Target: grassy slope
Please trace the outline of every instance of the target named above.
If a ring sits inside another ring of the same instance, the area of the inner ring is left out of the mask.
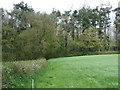
[[[100,55],[86,56],[68,57],[64,58],[60,58],[52,59],[48,60],[48,66],[40,72],[35,76],[35,88],[112,88],[117,87],[118,83],[118,55],[116,54],[112,55]]]
[[[2,87],[5,88],[25,88],[23,87],[27,88],[30,88],[31,86],[31,79],[34,78],[35,73],[36,75],[37,70],[40,70],[43,66],[44,68],[46,60],[44,59],[38,59],[40,60],[35,60],[21,61],[5,62],[3,62],[2,75],[3,73],[2,78]]]

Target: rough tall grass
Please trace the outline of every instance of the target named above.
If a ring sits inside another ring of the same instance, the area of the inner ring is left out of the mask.
[[[27,87],[27,85],[23,83],[25,82],[29,84],[29,85],[31,84],[31,80],[33,77],[33,76],[37,71],[39,69],[45,66],[46,65],[46,61],[45,59],[41,59],[39,60],[35,60],[21,61],[7,62],[3,62],[3,68],[2,73],[3,73],[2,77],[3,75],[2,80],[2,86],[3,88],[7,88],[22,87]]]

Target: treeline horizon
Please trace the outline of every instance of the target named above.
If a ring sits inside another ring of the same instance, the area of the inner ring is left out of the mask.
[[[37,12],[31,7],[26,3],[22,2],[21,2],[17,4],[13,4],[13,10],[11,11],[4,10],[4,8],[1,8],[2,12],[2,57],[3,61],[25,60],[29,60],[42,58],[46,58],[46,59],[58,57],[69,56],[81,55],[98,54],[101,52],[113,51],[117,51],[118,50],[117,43],[117,28],[115,31],[111,31],[114,33],[114,38],[111,37],[113,37],[110,30],[111,21],[110,18],[110,13],[112,12],[112,8],[111,5],[107,6],[105,5],[97,6],[96,8],[84,7],[81,8],[76,10],[72,10],[66,11],[62,13],[58,10],[53,9],[53,10],[50,14]]]

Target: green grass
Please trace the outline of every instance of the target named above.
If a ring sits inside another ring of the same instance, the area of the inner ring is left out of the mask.
[[[118,86],[118,55],[116,54],[112,55],[98,55],[84,56],[68,57],[52,59],[48,60],[48,66],[37,74],[36,73],[35,82],[35,88],[117,88]]]
[[[31,79],[34,78],[35,73],[36,75],[37,70],[40,70],[43,66],[44,68],[46,60],[44,59],[38,59],[40,60],[35,60],[21,61],[5,62],[3,62],[2,73],[2,87],[5,88],[31,88]]]
[[[45,68],[41,68],[36,71],[37,72],[31,75],[31,73],[34,73],[30,70],[35,67],[34,66],[39,65],[37,66],[41,65],[39,60],[37,61],[19,61],[12,63],[14,62],[7,62],[3,63],[5,68],[4,72],[5,76],[4,75],[5,80],[7,78],[10,80],[6,80],[8,85],[4,86],[4,87],[23,88],[31,88],[31,81],[33,78],[35,82],[34,85],[35,88],[117,88],[118,86],[118,55],[116,54],[113,54],[109,55],[94,55],[84,56],[66,57],[60,58],[50,59],[47,61],[47,65]],[[20,66],[26,68],[25,71],[22,69],[20,69]],[[36,64],[33,65],[33,62],[34,63]],[[36,68],[37,70],[37,67]]]

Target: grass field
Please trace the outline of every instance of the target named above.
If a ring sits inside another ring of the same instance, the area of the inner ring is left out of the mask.
[[[35,79],[35,87],[38,88],[117,88],[118,86],[118,56],[117,54],[115,55],[102,55],[84,56],[69,57],[61,58],[51,59],[48,61],[48,65],[45,69],[38,73]]]
[[[26,76],[21,77],[15,77],[15,74],[14,77],[12,79],[12,81],[14,81],[12,85],[15,87],[31,88],[31,81],[32,77],[34,80],[34,87],[37,88],[117,88],[118,86],[118,56],[117,54],[114,54],[110,55],[95,55],[85,56],[67,57],[51,59],[47,61],[47,66],[44,68],[38,70],[36,74],[30,78]],[[14,86],[16,85],[14,84],[20,84],[18,85]]]

